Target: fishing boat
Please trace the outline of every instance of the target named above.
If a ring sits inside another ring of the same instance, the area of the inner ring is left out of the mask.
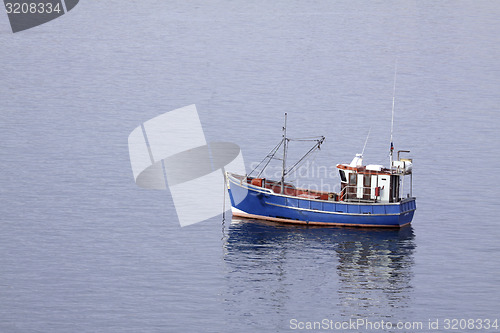
[[[373,164],[363,165],[363,154],[357,154],[350,163],[337,164],[340,182],[340,192],[319,191],[296,187],[291,183],[286,181],[286,177],[306,158],[323,144],[325,137],[311,139],[316,143],[297,163],[286,169],[287,145],[291,140],[286,133],[286,112],[282,140],[263,160],[264,167],[258,174],[252,176],[253,171],[247,175],[241,175],[225,171],[227,185],[231,203],[233,216],[267,220],[278,222],[326,226],[385,227],[402,227],[411,223],[416,209],[416,199],[412,194],[412,159],[400,158],[400,153],[409,153],[408,149],[397,151],[397,159],[393,158],[394,148],[391,128],[390,163],[389,167]],[[282,148],[282,171],[280,180],[262,178],[263,170]]]

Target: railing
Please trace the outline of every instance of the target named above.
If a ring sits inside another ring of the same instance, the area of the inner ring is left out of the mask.
[[[375,199],[372,198],[372,192],[373,188],[366,186],[361,187],[354,185],[344,185],[339,195],[339,199],[342,201],[351,202],[363,202],[370,203],[377,202],[380,198],[380,194],[376,196],[376,189],[375,192]],[[362,197],[358,197],[358,193],[361,188]]]
[[[354,185],[344,185],[339,195],[339,200],[349,202],[371,203],[375,202],[379,202],[381,199],[381,189],[374,188],[365,186],[361,187]],[[411,193],[405,193],[401,191],[398,196],[388,201],[393,202],[398,202],[404,199],[412,197]],[[358,198],[358,190],[361,189],[362,196]],[[375,198],[372,198],[372,193],[374,194]]]

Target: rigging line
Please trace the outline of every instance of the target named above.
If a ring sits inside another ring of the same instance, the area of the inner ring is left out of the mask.
[[[371,130],[371,126],[370,126],[366,139],[364,145],[361,155],[363,156],[364,154],[365,149],[370,135]]]
[[[311,163],[311,167],[313,165],[318,155],[318,151],[316,150],[314,150],[311,154],[311,156],[313,156]],[[300,164],[293,168],[295,169],[299,169],[305,164],[306,160],[307,159],[303,159],[303,160]],[[290,169],[289,172],[293,171],[295,170]]]
[[[264,158],[249,174],[250,175],[264,162],[267,158],[272,159],[272,158],[279,148],[283,142],[283,140],[281,140]],[[269,162],[265,165],[267,166],[267,165]],[[265,170],[265,167],[264,168]]]
[[[281,141],[273,150],[269,153],[268,154],[265,158],[271,158],[269,159],[276,158],[275,155],[279,149],[282,143]]]
[[[312,159],[311,164],[314,164],[316,159],[319,154],[318,155],[318,151],[315,151],[311,154],[313,154],[313,158]]]
[[[322,139],[318,141],[318,143],[313,146],[304,156],[300,159],[290,168],[286,171],[287,174],[291,172],[296,166],[308,156],[317,149],[319,149],[325,138],[323,136]]]
[[[271,161],[272,159],[276,159],[277,158],[273,156],[276,154],[283,143],[284,140],[283,140],[275,147],[274,152],[272,151],[271,150],[272,154],[271,153],[267,155],[268,160],[267,162],[261,170],[256,177],[259,178],[264,171],[267,167]]]
[[[310,136],[298,138],[295,139],[320,139],[324,136],[320,135],[316,135],[318,136]]]
[[[311,156],[313,156],[311,162],[311,167],[313,167],[316,159],[318,155],[318,150],[314,150],[316,151],[312,152]],[[298,182],[299,179],[304,179],[300,177],[296,177],[292,180],[290,180],[288,181],[292,183],[294,182]],[[305,164],[306,160],[302,161],[301,165],[298,166],[297,169],[301,167]],[[298,187],[298,185],[295,186]],[[307,180],[307,177],[306,178]]]
[[[288,138],[289,141],[317,141],[321,140],[322,137],[320,136],[316,137],[312,137],[302,138]]]

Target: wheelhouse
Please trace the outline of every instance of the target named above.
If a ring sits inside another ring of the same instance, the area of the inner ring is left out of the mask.
[[[392,168],[385,168],[381,165],[362,165],[362,154],[357,154],[350,164],[338,164],[339,173],[341,182],[340,201],[353,202],[370,202],[393,203],[400,202],[402,199],[412,197],[412,159],[399,159],[400,152],[409,152],[407,151],[398,151],[398,160],[392,162]]]

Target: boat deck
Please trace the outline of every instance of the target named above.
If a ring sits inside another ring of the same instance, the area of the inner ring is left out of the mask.
[[[334,192],[317,191],[301,188],[297,188],[292,184],[285,182],[284,191],[284,195],[305,199],[320,200],[325,201],[365,203],[375,203],[379,201],[375,199],[367,199],[366,197],[360,198],[356,197],[355,187],[345,185],[340,193]],[[267,189],[272,191],[277,194],[281,194],[281,182],[259,178],[250,177],[234,174],[230,174],[235,178],[241,182],[245,182],[250,185]]]
[[[284,189],[284,195],[292,196],[307,199],[323,200],[328,201],[337,201],[338,194],[333,192],[314,191],[312,190],[297,188],[293,185],[285,182]],[[243,182],[246,178],[246,182],[251,185],[271,190],[277,194],[281,194],[281,183],[276,181],[269,180],[261,178],[255,178],[232,174],[233,177]]]

